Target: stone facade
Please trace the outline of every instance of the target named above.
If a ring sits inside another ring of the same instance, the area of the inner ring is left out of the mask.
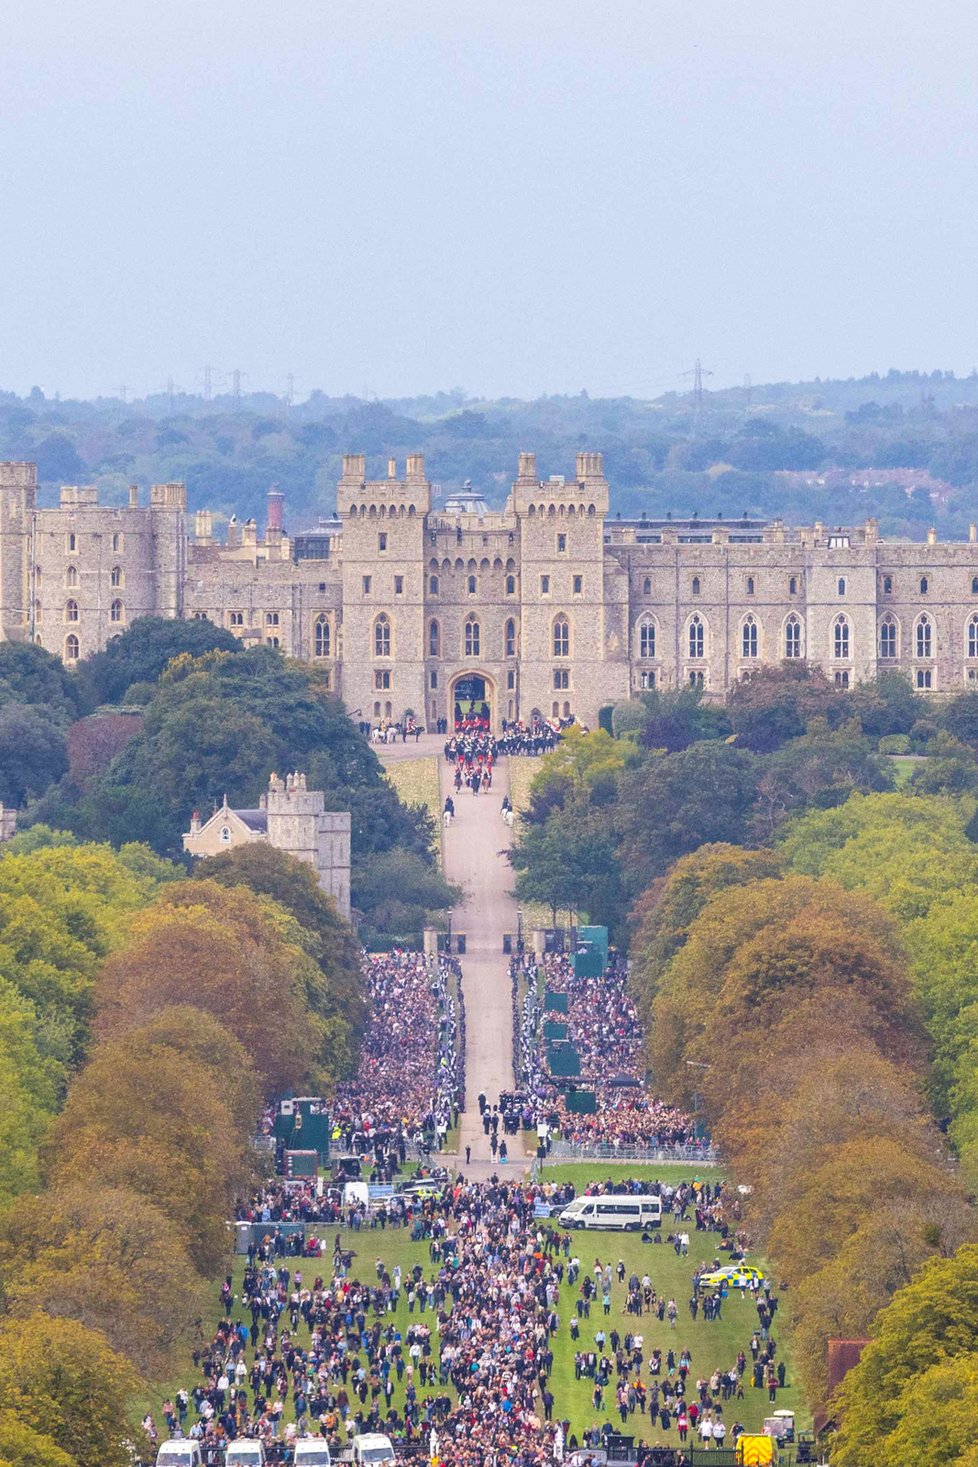
[[[342,916],[350,919],[351,813],[326,811],[324,792],[307,790],[305,774],[293,773],[282,779],[273,774],[258,809],[234,810],[226,802],[204,822],[196,810],[192,815],[190,831],[183,835],[184,850],[194,857],[211,857],[250,841],[264,841],[314,867],[320,888],[333,897]]]
[[[268,643],[315,665],[357,718],[398,720],[408,711],[431,728],[481,686],[496,728],[502,720],[573,715],[593,726],[602,708],[647,688],[699,684],[714,698],[760,666],[807,659],[844,687],[887,670],[902,670],[918,690],[946,693],[978,683],[978,545],[975,530],[965,543],[884,541],[873,519],[854,529],[786,528],[779,520],[627,520],[610,516],[601,454],[581,452],[572,478],[538,478],[534,454],[523,453],[506,507],[492,513],[476,494],[462,492],[435,508],[421,455],[409,456],[402,478],[391,459],[386,478],[368,479],[364,455],[346,455],[337,494],[338,516],[291,538],[282,529],[282,497],[272,491],[264,539],[254,521],[229,524],[224,542],[215,540],[210,513],[198,511],[191,535],[182,484],[153,486],[146,506],[132,489],[128,508],[100,508],[93,488],[64,488],[58,509],[36,509],[33,465],[0,464],[0,631],[5,638],[34,639],[69,662],[98,649],[139,614],[207,617],[248,643]]]

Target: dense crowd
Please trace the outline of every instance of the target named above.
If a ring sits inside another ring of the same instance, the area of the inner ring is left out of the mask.
[[[354,1268],[337,1235],[332,1252],[312,1261],[288,1255],[273,1227],[250,1250],[239,1297],[229,1276],[220,1295],[224,1316],[213,1337],[194,1352],[200,1379],[162,1404],[165,1430],[201,1440],[206,1461],[218,1462],[225,1441],[243,1434],[286,1445],[297,1433],[322,1435],[336,1449],[357,1433],[379,1429],[403,1444],[418,1444],[446,1467],[481,1467],[492,1459],[532,1467],[552,1461],[558,1431],[566,1448],[600,1446],[613,1426],[652,1442],[719,1444],[742,1429],[735,1417],[747,1385],[765,1388],[773,1401],[785,1378],[772,1330],[778,1300],[762,1290],[754,1302],[758,1326],[735,1359],[706,1364],[681,1343],[682,1318],[722,1319],[723,1296],[702,1286],[703,1265],[694,1269],[689,1300],[682,1305],[654,1284],[660,1248],[652,1248],[644,1271],[598,1258],[585,1267],[571,1235],[537,1217],[541,1200],[556,1214],[573,1195],[572,1185],[466,1183],[460,1175],[434,1195],[410,1202],[406,1220],[428,1247],[429,1267],[389,1268],[379,1255],[372,1265]],[[662,1251],[672,1242],[678,1255],[686,1225],[718,1235],[718,1250],[737,1247],[729,1232],[726,1187],[691,1181],[674,1187],[647,1180],[594,1185],[587,1190],[660,1191],[663,1203]],[[586,1382],[595,1422],[578,1438],[558,1416],[551,1381],[556,1343],[563,1333],[573,1342],[575,1377]],[[665,1329],[669,1347],[645,1345],[657,1324]]]
[[[548,954],[541,960],[525,953],[511,960],[514,1014],[514,1049],[520,1069],[525,1125],[548,1127],[563,1139],[579,1145],[594,1143],[622,1147],[669,1149],[688,1146],[694,1139],[692,1124],[685,1113],[653,1096],[645,1085],[641,1026],[628,990],[625,968],[613,964],[599,977],[575,977],[572,958],[563,954]],[[553,1075],[548,1056],[552,1045],[543,1032],[546,1013],[538,989],[541,981],[546,989],[566,996],[567,1010],[549,1015],[567,1025],[566,1043],[580,1058],[580,1075],[572,1083],[596,1095],[597,1111],[589,1114],[569,1111],[559,1076]],[[526,982],[526,999],[519,1002],[520,978]]]
[[[388,953],[364,958],[370,1008],[370,1018],[355,1079],[337,1087],[333,1113],[333,1143],[337,1149],[375,1157],[379,1163],[403,1161],[408,1146],[431,1149],[440,1146],[465,1102],[465,1032],[459,968],[456,959],[441,957],[433,973],[423,953],[396,950]]]

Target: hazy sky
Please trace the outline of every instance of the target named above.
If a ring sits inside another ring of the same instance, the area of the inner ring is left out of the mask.
[[[962,0],[726,0],[457,1],[123,0],[0,0],[0,387],[86,395],[157,390],[171,377],[189,391],[240,367],[245,388],[323,390],[399,395],[461,385],[472,394],[660,393],[700,356],[719,384],[939,365],[968,372],[978,359],[975,228],[978,137],[978,9]]]

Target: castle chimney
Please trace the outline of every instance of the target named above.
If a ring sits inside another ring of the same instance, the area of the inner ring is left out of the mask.
[[[195,835],[199,834],[201,827],[201,822],[200,811],[196,809],[192,812],[190,827],[190,834]]]
[[[139,493],[138,486],[139,485],[133,484],[129,486],[129,508],[138,508],[139,499],[138,498]]]
[[[407,455],[406,466],[406,480],[424,480],[425,476],[424,456],[420,454]]]
[[[212,538],[212,514],[208,509],[196,510],[195,517],[195,542],[201,545],[210,545]]]
[[[350,481],[360,484],[364,482],[366,477],[365,466],[365,454],[344,454],[343,459],[343,472],[342,476],[345,481]]]
[[[969,542],[974,543],[978,542],[978,525],[973,523],[969,525]]]
[[[937,544],[937,535],[936,528],[932,527],[928,529],[927,536],[927,544],[930,546]]]
[[[283,528],[283,513],[284,495],[274,486],[267,492],[267,529],[281,532]]]
[[[395,456],[388,459],[388,480],[396,480],[397,476],[397,464]]]
[[[530,481],[535,484],[537,480],[536,454],[532,452],[520,452],[518,460],[518,480],[523,481]]]

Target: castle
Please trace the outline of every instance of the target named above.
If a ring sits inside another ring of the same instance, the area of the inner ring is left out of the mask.
[[[314,867],[320,888],[335,899],[339,912],[349,920],[351,912],[350,877],[351,853],[351,816],[349,812],[326,812],[324,792],[307,789],[305,774],[295,772],[282,779],[272,773],[267,793],[261,796],[258,809],[232,809],[226,801],[204,822],[197,810],[192,814],[190,831],[183,835],[184,850],[194,857],[211,857],[251,841],[265,841]]]
[[[535,454],[522,453],[505,509],[491,512],[476,492],[452,494],[435,510],[422,456],[408,456],[403,477],[390,459],[386,478],[368,479],[364,454],[346,455],[337,493],[337,516],[301,534],[285,534],[282,495],[271,491],[264,539],[254,521],[229,524],[223,543],[214,538],[211,513],[199,510],[190,534],[183,484],[155,485],[145,506],[134,487],[127,507],[100,507],[93,487],[64,487],[59,508],[37,509],[34,465],[0,463],[0,636],[38,642],[71,664],[98,649],[139,615],[208,618],[249,644],[266,643],[315,665],[355,717],[368,721],[413,716],[431,729],[484,705],[492,722],[572,716],[594,727],[602,709],[644,689],[696,685],[715,698],[759,667],[799,660],[821,668],[840,688],[897,669],[921,692],[948,692],[978,684],[978,531],[962,543],[885,541],[872,518],[857,528],[787,528],[781,521],[611,518],[601,453],[578,452],[574,477],[538,478]]]

